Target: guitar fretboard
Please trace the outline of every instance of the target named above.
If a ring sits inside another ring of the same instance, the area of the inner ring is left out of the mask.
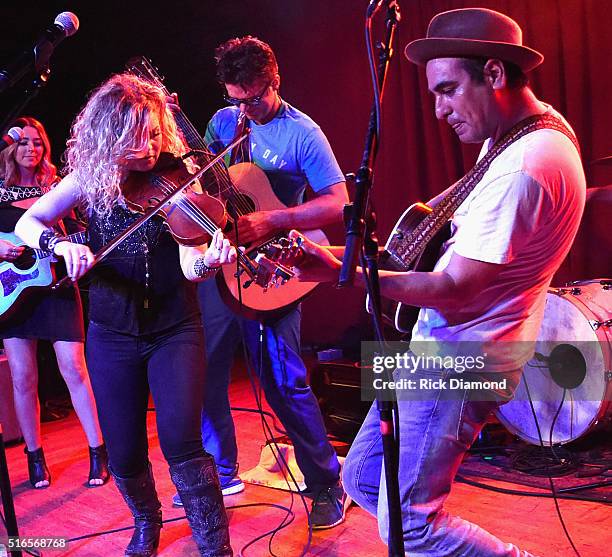
[[[83,231],[74,233],[67,236],[68,240],[73,243],[84,244],[87,242],[87,231]],[[33,250],[37,258],[41,259],[53,255],[51,251],[38,248],[33,249]]]

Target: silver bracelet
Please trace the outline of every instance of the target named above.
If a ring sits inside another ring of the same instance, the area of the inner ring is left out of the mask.
[[[220,269],[220,265],[211,267],[205,264],[203,256],[196,259],[193,266],[194,272],[197,277],[202,278],[207,278],[213,275]]]

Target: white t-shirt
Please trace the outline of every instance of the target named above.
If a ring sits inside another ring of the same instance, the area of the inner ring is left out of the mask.
[[[586,185],[579,154],[570,139],[557,130],[543,129],[528,134],[513,143],[494,160],[480,182],[456,211],[451,222],[451,238],[444,246],[434,271],[444,270],[454,253],[475,260],[504,265],[496,279],[473,299],[465,299],[459,310],[444,313],[432,308],[422,308],[412,336],[413,341],[437,341],[441,344],[467,341],[481,343],[486,355],[487,371],[507,371],[521,367],[529,360],[542,321],[547,289],[553,276],[570,249],[584,208]],[[480,158],[487,152],[491,144],[490,139],[483,144]]]

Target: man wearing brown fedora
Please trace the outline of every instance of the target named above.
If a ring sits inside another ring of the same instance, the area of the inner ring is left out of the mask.
[[[399,482],[405,553],[412,555],[443,556],[530,556],[471,523],[447,513],[443,508],[459,465],[493,410],[510,399],[531,356],[543,315],[547,287],[573,241],[584,206],[585,182],[576,138],[566,121],[551,107],[536,98],[525,74],[543,62],[543,55],[523,45],[521,29],[516,22],[501,13],[481,8],[446,11],[432,18],[425,38],[408,43],[405,53],[409,60],[426,68],[428,86],[434,98],[436,118],[446,120],[463,143],[483,143],[479,161],[468,174],[435,200],[433,215],[442,223],[451,214],[451,233],[432,272],[381,271],[380,289],[383,296],[421,308],[408,353],[393,377],[398,398],[400,442]],[[387,540],[388,516],[385,483],[381,478],[382,448],[377,410],[373,406],[353,444],[343,467],[344,488],[362,507],[378,517],[381,536]],[[303,246],[310,257],[297,269],[301,280],[337,280],[340,265],[338,249],[327,249],[306,241]],[[359,268],[355,286],[363,283]]]

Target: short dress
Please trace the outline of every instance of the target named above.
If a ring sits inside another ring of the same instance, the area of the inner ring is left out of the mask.
[[[0,318],[0,339],[11,338],[38,339],[52,341],[73,341],[84,342],[84,330],[82,304],[79,292],[74,284],[57,290],[35,287],[26,289],[6,314]],[[25,209],[11,205],[10,190],[16,192],[22,186],[11,186],[4,188],[0,179],[0,232],[14,232],[15,225],[21,216],[25,213]],[[29,193],[28,197],[35,197],[32,187],[28,186]],[[36,188],[40,191],[40,195],[44,194],[41,188]]]

